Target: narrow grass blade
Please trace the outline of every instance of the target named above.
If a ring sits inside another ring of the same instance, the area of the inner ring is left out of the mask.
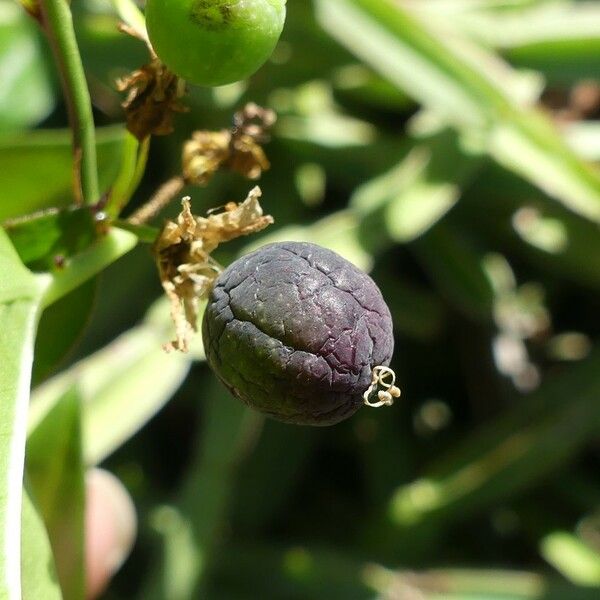
[[[598,171],[574,154],[559,134],[553,123],[530,106],[535,97],[531,87],[523,84],[517,73],[496,57],[461,37],[460,32],[446,24],[427,22],[408,8],[405,3],[388,0],[318,0],[317,5],[319,18],[324,27],[345,46],[391,82],[449,122],[460,131],[469,131],[469,136],[479,135],[481,147],[497,160],[534,184],[570,209],[593,221],[600,222],[600,175]]]
[[[458,137],[453,131],[444,130],[425,140],[416,140],[406,156],[391,170],[359,187],[352,196],[351,205],[359,213],[362,223],[361,230],[363,238],[372,240],[369,246],[382,247],[386,244],[410,242],[424,234],[453,207],[461,196],[462,188],[476,172],[482,161],[481,156],[470,154],[460,146]]]
[[[569,532],[561,531],[554,531],[543,538],[540,543],[540,551],[545,560],[557,569],[565,578],[578,585],[600,587],[600,554],[577,537]]]

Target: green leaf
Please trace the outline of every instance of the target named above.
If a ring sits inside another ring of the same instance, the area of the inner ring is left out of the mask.
[[[42,282],[34,277],[23,265],[3,230],[0,230],[0,335],[0,549],[0,597],[20,599],[20,533],[22,490],[27,411],[35,334],[43,290]]]
[[[295,488],[310,469],[310,460],[316,448],[319,437],[317,430],[306,428],[291,428],[268,418],[264,424],[259,440],[249,459],[237,474],[233,501],[231,521],[233,527],[244,531],[246,535],[259,535],[262,529],[268,526],[274,514],[278,514],[293,497]],[[277,473],[277,486],[272,486],[274,473]],[[264,494],[265,489],[271,490],[268,495]],[[285,446],[286,452],[280,452]]]
[[[348,600],[415,597],[430,600],[563,600],[595,600],[598,589],[581,588],[531,572],[501,569],[435,569],[406,571],[389,569],[371,561],[366,564],[346,551],[314,546],[285,546],[238,542],[229,545],[220,557],[210,589],[205,597],[209,600],[226,598],[239,599],[247,597],[247,590],[252,590],[255,596],[263,598],[310,598],[316,600]],[[405,589],[411,596],[401,595]]]
[[[369,123],[343,115],[332,113],[323,113],[313,116],[286,116],[281,118],[277,126],[277,135],[285,139],[306,142],[330,148],[339,148],[356,146],[361,147],[369,145],[375,141],[377,133],[376,129]]]
[[[589,161],[600,162],[600,121],[579,121],[566,125],[565,130],[566,139],[572,148],[581,156]]]
[[[413,108],[414,102],[387,81],[362,65],[357,64],[344,66],[336,71],[333,77],[334,90],[337,97],[346,104],[368,105],[381,110],[400,112],[408,111]]]
[[[81,399],[75,387],[71,388],[60,398],[37,429],[28,437],[26,466],[28,478],[40,513],[45,523],[54,553],[58,575],[65,600],[77,600],[85,597],[84,522],[85,497],[81,431]]]
[[[0,80],[3,84],[0,88],[0,131],[5,132],[22,129],[37,123],[49,114],[55,103],[53,86],[46,64],[44,54],[47,50],[33,21],[17,3],[6,0],[0,0]]]
[[[142,342],[135,360],[125,362],[121,354],[121,364],[112,364],[108,370],[96,369],[93,375],[104,380],[105,385],[94,394],[88,397],[85,407],[85,457],[88,464],[98,464],[130,438],[173,396],[187,375],[192,361],[187,357],[176,353],[166,356],[158,337],[144,333],[136,339],[131,334],[126,341],[130,344]],[[126,352],[125,340],[121,339],[119,349]]]
[[[73,202],[73,163],[70,130],[41,130],[24,133],[0,136],[0,163],[2,167],[0,174],[0,220],[17,217],[47,208],[70,206]],[[118,172],[124,135],[123,126],[111,126],[97,129],[97,145],[100,187],[102,191],[107,190]]]
[[[453,27],[498,50],[518,67],[540,71],[551,83],[570,84],[584,79],[596,77],[600,67],[600,11],[596,2],[548,1],[524,1],[494,2],[463,2],[455,0],[435,1],[422,0],[410,6],[421,13],[424,19],[436,21],[445,20]]]
[[[539,2],[505,11],[491,10],[484,4],[471,10],[455,11],[449,2],[449,10],[443,12],[443,18],[449,19],[464,31],[498,49],[517,66],[540,71],[551,81],[569,84],[585,78],[594,78],[600,69],[600,9],[595,2]],[[429,18],[439,18],[439,3],[422,2],[419,6],[426,10]]]
[[[81,285],[49,307],[43,312],[39,323],[36,337],[32,380],[34,385],[38,384],[55,370],[70,352],[81,336],[89,320],[94,307],[98,285],[97,277]]]
[[[93,306],[96,286],[91,279],[104,268],[112,263],[135,246],[137,239],[133,234],[116,229],[97,240],[96,225],[88,209],[71,208],[63,211],[58,210],[29,219],[22,219],[8,225],[7,230],[22,258],[31,262],[30,266],[53,271],[46,293],[44,304],[50,308],[42,316],[36,345],[35,379],[39,381],[70,349],[86,324]],[[55,264],[58,256],[61,260],[61,264]]]
[[[112,4],[117,12],[121,20],[138,31],[144,31],[145,25],[145,18],[143,14],[134,2],[130,0],[112,0]]]
[[[23,262],[34,270],[50,270],[56,267],[56,259],[65,259],[81,251],[91,244],[96,236],[96,227],[92,212],[88,208],[70,207],[65,209],[52,209],[26,217],[6,222],[4,227]]]
[[[600,222],[600,177],[598,172],[574,154],[555,128],[542,114],[532,111],[525,111],[504,122],[499,121],[489,140],[489,153],[502,165],[535,184],[539,188],[550,196],[559,200],[569,209],[595,222]]]
[[[150,146],[150,136],[141,142],[132,134],[126,130],[124,141],[120,168],[117,176],[111,189],[105,211],[109,217],[116,218],[132,197],[144,174]]]
[[[325,28],[334,37],[388,80],[426,106],[434,110],[458,126],[484,127],[495,113],[510,105],[509,97],[522,95],[521,78],[495,57],[465,40],[460,39],[460,46],[442,43],[442,34],[433,35],[405,8],[390,0],[317,0],[317,16]],[[500,91],[497,80],[505,86]]]
[[[51,278],[51,282],[44,296],[44,306],[47,307],[96,275],[119,258],[134,248],[137,243],[137,237],[133,234],[113,227],[109,232],[83,251],[68,259],[62,267],[54,271]]]
[[[144,243],[153,244],[161,233],[159,228],[148,225],[141,225],[133,224],[125,220],[117,219],[113,221],[113,226],[132,233],[137,237],[139,241]]]
[[[551,202],[530,186],[497,165],[489,165],[466,194],[461,215],[467,226],[483,232],[486,237],[506,243],[537,268],[554,277],[558,276],[592,289],[600,289],[600,238],[597,225],[568,211],[563,207]]]
[[[559,580],[554,580],[537,573],[496,569],[432,569],[417,574],[416,587],[425,594],[428,600],[561,600],[593,600],[598,590],[577,587]],[[405,584],[412,580],[410,572],[391,572],[387,569],[375,570],[373,575],[382,577],[381,583],[388,582],[386,589],[393,591],[399,584]]]
[[[74,5],[73,10],[75,17],[74,23],[81,54],[86,68],[86,73],[102,84],[104,108],[118,118],[123,113],[120,106],[121,96],[114,87],[115,76],[123,75],[136,69],[148,61],[148,53],[143,44],[129,35],[125,35],[119,31],[118,26],[124,15],[119,16],[115,15],[109,2],[96,4],[93,12]]]
[[[55,567],[54,560],[47,532],[43,521],[32,501],[27,490],[24,490],[21,523],[21,559],[22,581],[22,600],[62,600],[62,596]]]
[[[77,385],[83,404],[84,458],[87,465],[98,464],[131,437],[169,400],[185,378],[195,355],[176,353],[167,354],[161,347],[171,334],[167,304],[161,301],[158,308],[153,309],[147,322],[125,333],[103,349],[84,359],[66,371],[50,379],[33,392],[29,418],[29,434],[33,434],[43,423],[61,397],[72,385]],[[159,310],[162,315],[162,320],[155,318]]]

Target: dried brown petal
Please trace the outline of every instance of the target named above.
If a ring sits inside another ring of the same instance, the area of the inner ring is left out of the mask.
[[[219,169],[230,156],[231,133],[226,130],[218,132],[198,131],[193,134],[192,139],[184,143],[182,160],[184,177],[187,182],[196,185],[205,185]]]
[[[171,314],[176,330],[176,339],[166,347],[187,352],[190,338],[197,327],[196,320],[200,300],[209,293],[213,283],[221,269],[210,255],[220,243],[245,235],[260,231],[273,222],[272,216],[264,216],[259,201],[261,194],[260,188],[255,187],[242,204],[230,203],[224,207],[224,211],[207,217],[197,217],[192,214],[189,196],[182,200],[182,211],[176,221],[167,221],[154,247],[160,279],[171,305]]]
[[[254,103],[247,103],[241,111],[234,113],[234,126],[233,133],[234,137],[238,136],[248,136],[258,143],[263,143],[267,142],[269,138],[268,133],[270,129],[275,123],[277,118],[276,113],[272,110],[263,108]]]
[[[205,185],[220,168],[224,167],[239,173],[249,179],[257,179],[271,166],[261,145],[268,140],[268,130],[277,118],[273,111],[260,107],[255,104],[248,104],[234,115],[234,126],[229,130],[222,130],[217,132],[197,131],[184,146],[182,159],[185,182],[197,185]]]
[[[254,180],[260,178],[262,172],[270,168],[270,163],[267,158],[262,147],[251,137],[246,135],[242,135],[233,139],[232,144],[232,151],[229,158],[225,163],[227,167],[249,179]]]
[[[158,58],[154,58],[150,63],[133,72],[128,76],[117,81],[117,88],[121,91],[128,91],[127,99],[121,104],[125,110],[128,130],[140,140],[150,135],[166,135],[173,131],[172,119],[174,113],[188,111],[178,100],[185,94],[185,82],[170,71],[162,64]]]

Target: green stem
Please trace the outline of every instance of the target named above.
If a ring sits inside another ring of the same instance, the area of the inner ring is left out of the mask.
[[[75,189],[75,198],[91,205],[99,200],[99,191],[97,169],[95,134],[91,100],[75,35],[70,7],[66,0],[40,0],[43,25],[54,53],[61,79],[73,134]]]
[[[120,219],[117,219],[112,222],[112,226],[134,234],[137,238],[139,242],[153,244],[158,238],[160,234],[160,229],[146,225],[136,225]]]

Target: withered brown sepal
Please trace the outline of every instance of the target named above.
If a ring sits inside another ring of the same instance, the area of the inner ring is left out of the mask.
[[[185,182],[196,185],[205,185],[220,168],[227,168],[253,180],[260,178],[263,172],[269,168],[270,164],[261,145],[268,140],[268,131],[277,118],[272,110],[262,108],[251,102],[234,115],[234,123],[232,128],[215,132],[205,131],[196,131],[190,140],[184,144],[182,160]]]

